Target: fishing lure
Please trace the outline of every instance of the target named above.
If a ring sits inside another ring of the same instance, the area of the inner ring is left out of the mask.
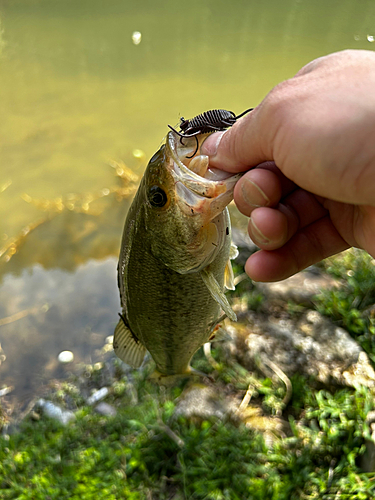
[[[234,112],[221,109],[210,110],[198,115],[191,119],[185,119],[181,116],[180,123],[180,131],[178,131],[170,125],[167,126],[178,135],[179,135],[181,144],[183,144],[182,139],[184,138],[195,137],[197,142],[195,151],[192,156],[187,156],[187,158],[192,158],[198,150],[198,142],[197,135],[217,131],[221,131],[232,126],[240,118],[255,108],[251,108],[246,110],[242,113],[236,116]]]

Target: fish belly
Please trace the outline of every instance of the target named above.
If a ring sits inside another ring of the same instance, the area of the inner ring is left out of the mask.
[[[150,353],[154,360],[160,373],[168,375],[186,373],[189,369],[189,364],[193,355],[208,339],[212,325],[216,322],[220,314],[220,307],[210,294],[199,273],[194,273],[182,275],[171,270],[164,266],[150,254],[145,253],[134,255],[135,259],[130,258],[128,268],[132,275],[141,277],[135,281],[129,281],[126,300],[127,304],[127,320],[132,331]],[[224,266],[214,262],[209,266],[222,286],[224,271]]]

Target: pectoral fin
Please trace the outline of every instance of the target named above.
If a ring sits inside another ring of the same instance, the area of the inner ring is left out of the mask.
[[[215,301],[220,305],[225,313],[232,321],[236,321],[237,319],[236,315],[232,309],[219,284],[216,280],[214,276],[211,271],[205,269],[201,271],[201,276],[203,280]]]
[[[225,268],[224,277],[224,284],[227,289],[231,290],[235,290],[234,279],[234,275],[232,267],[231,262],[229,259],[228,261]]]
[[[125,324],[123,319],[121,317],[115,329],[114,336],[113,345],[115,353],[120,359],[132,367],[137,368],[141,365],[147,350],[134,336],[130,330]]]
[[[237,246],[232,242],[231,243],[229,258],[231,260],[233,260],[238,257],[239,253]]]
[[[216,330],[214,330],[209,339],[208,342],[215,342],[228,341],[233,340],[233,339],[229,333],[225,330],[225,328],[219,326]]]
[[[236,258],[239,254],[239,252],[237,247],[232,241],[231,243],[230,252],[228,261],[225,269],[224,280],[225,287],[230,290],[234,290],[235,288],[234,279],[234,275],[231,263],[230,261]]]

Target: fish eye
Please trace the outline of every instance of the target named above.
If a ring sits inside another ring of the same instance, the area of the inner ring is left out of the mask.
[[[164,190],[158,186],[156,185],[155,185],[150,188],[149,193],[149,198],[150,204],[154,207],[158,208],[162,208],[167,202],[167,196]]]

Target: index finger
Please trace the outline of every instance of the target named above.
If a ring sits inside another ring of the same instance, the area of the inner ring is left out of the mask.
[[[269,142],[264,133],[264,127],[261,126],[262,114],[261,112],[262,104],[240,119],[229,129],[224,132],[217,132],[209,135],[202,145],[201,149],[201,153],[210,156],[210,165],[231,172],[241,172],[257,165],[262,162],[273,159],[272,153],[267,146]]]

